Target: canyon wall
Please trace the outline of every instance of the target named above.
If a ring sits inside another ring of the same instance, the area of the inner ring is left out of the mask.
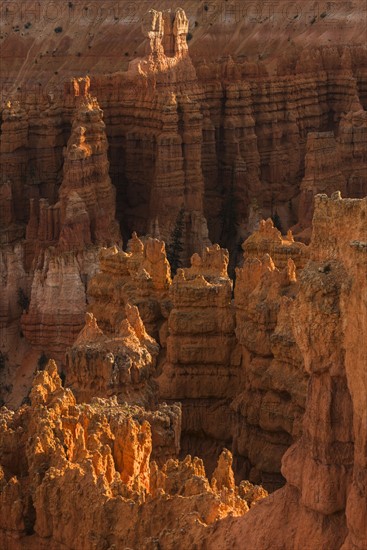
[[[22,316],[22,330],[33,349],[55,354],[61,362],[66,346],[72,343],[83,324],[87,298],[81,288],[95,273],[99,245],[121,245],[117,219],[126,244],[133,231],[166,241],[169,261],[184,266],[193,252],[201,253],[212,240],[230,251],[230,276],[240,259],[240,244],[258,225],[259,219],[271,216],[283,233],[292,226],[297,237],[309,242],[314,192],[344,190],[351,196],[361,197],[367,192],[364,172],[366,165],[365,67],[366,51],[362,46],[317,46],[277,57],[276,77],[265,61],[226,56],[197,63],[187,44],[189,20],[182,9],[173,12],[150,11],[143,19],[141,56],[130,60],[127,70],[116,70],[108,74],[98,71],[89,77],[63,78],[40,94],[13,91],[2,108],[1,127],[1,181],[0,208],[3,213],[0,231],[3,245],[17,244],[24,236],[24,268],[28,276],[26,289],[31,302],[28,313]],[[79,293],[75,306],[62,299],[51,315],[37,301],[37,293],[63,279],[63,264],[75,274]],[[57,273],[47,275],[48,258],[56,256],[51,269]],[[53,341],[64,326],[70,326],[57,344]],[[62,254],[81,250],[77,259]],[[49,253],[45,262],[39,256],[46,248]]]
[[[183,451],[199,453],[205,460],[206,467],[212,470],[220,450],[231,443],[231,435],[228,429],[229,405],[238,388],[240,373],[240,355],[234,332],[235,321],[233,308],[231,304],[232,283],[227,274],[228,260],[228,252],[215,245],[204,250],[202,257],[196,254],[191,258],[191,268],[179,269],[173,280],[170,292],[172,307],[168,320],[165,360],[162,365],[162,374],[158,379],[160,400],[179,400],[183,405],[182,443]]]
[[[252,205],[256,200],[264,218],[278,219],[284,234],[291,225],[308,241],[312,212],[312,192],[331,192],[346,189],[348,195],[359,197],[366,193],[364,171],[366,164],[365,127],[366,49],[357,44],[335,46],[323,44],[285,52],[271,65],[266,58],[224,55],[216,60],[203,55],[198,63],[196,51],[187,45],[191,21],[180,7],[174,12],[152,10],[143,16],[140,56],[128,57],[129,63],[105,74],[98,70],[91,74],[91,91],[103,109],[109,146],[110,175],[117,192],[117,216],[126,243],[133,231],[171,242],[175,229],[179,229],[183,262],[187,261],[193,252],[200,252],[213,241],[228,248],[231,255],[231,275],[235,266],[240,242],[254,229],[249,222]],[[30,217],[28,198],[47,199],[50,205],[55,203],[62,180],[63,150],[73,132],[71,148],[85,138],[76,134],[73,110],[76,99],[81,102],[88,93],[88,83],[66,72],[49,87],[41,83],[43,94],[8,93],[13,102],[4,106],[2,118],[2,173],[10,182],[16,205],[16,219],[27,223]],[[64,167],[62,190],[72,191],[73,184],[68,182],[68,160]],[[101,223],[103,218],[86,205],[89,215]],[[102,175],[107,166],[105,162],[99,165]],[[75,117],[86,123],[81,113]],[[106,204],[100,194],[101,208]],[[84,213],[78,222],[83,226]],[[202,33],[199,23],[195,32]],[[106,224],[114,219],[111,213]]]
[[[25,266],[33,275],[29,306],[22,317],[21,323],[24,334],[33,347],[62,357],[67,345],[71,344],[82,327],[86,305],[85,283],[95,273],[98,248],[102,245],[120,243],[120,235],[115,216],[115,191],[108,174],[107,142],[101,110],[95,98],[89,95],[89,78],[74,81],[74,107],[71,134],[64,152],[63,177],[58,193],[58,201],[51,205],[47,198],[31,198],[29,219],[24,237]]]
[[[281,270],[276,268],[268,253],[261,259],[247,258],[242,268],[237,268],[235,292],[236,320],[236,335],[242,350],[242,360],[243,378],[242,386],[231,405],[235,414],[233,440],[233,451],[235,455],[246,459],[250,463],[244,472],[249,478],[263,483],[271,490],[284,483],[280,472],[280,465],[282,456],[291,443],[297,440],[302,432],[301,423],[304,411],[307,386],[307,376],[304,370],[303,359],[294,337],[289,316],[299,289],[298,276],[293,260],[289,257],[287,266]]]
[[[9,26],[9,16],[24,17],[0,2],[2,56],[0,81],[6,80],[0,112],[0,404],[10,407],[1,409],[0,482],[0,543],[7,548],[111,548],[122,544],[147,548],[234,548],[246,541],[254,548],[363,550],[366,545],[366,363],[366,295],[367,93],[366,50],[361,37],[360,7],[356,1],[336,5],[339,16],[345,7],[356,30],[321,31],[332,13],[321,12],[302,27],[300,14],[277,27],[265,18],[260,34],[243,16],[233,35],[213,17],[213,3],[201,4],[208,31],[199,19],[197,3],[185,0],[188,10],[149,10],[135,2],[139,22],[84,25],[74,19],[81,2],[68,2],[68,16],[59,28],[48,21],[43,30],[34,12],[26,24]],[[260,483],[273,494],[259,505],[265,490],[250,483]],[[83,526],[75,537],[75,524]]]
[[[364,338],[366,303],[366,199],[342,199],[339,192],[331,197],[316,195],[311,245],[294,247],[295,259],[305,266],[297,269],[290,253],[291,233],[279,243],[279,233],[270,222],[262,223],[255,237],[244,243],[244,266],[237,269],[233,303],[228,275],[228,253],[217,245],[206,249],[201,257],[194,254],[190,268],[179,269],[168,291],[173,304],[160,330],[162,352],[157,366],[158,346],[146,331],[137,307],[127,303],[122,319],[104,334],[91,313],[87,315],[86,324],[67,356],[66,383],[75,388],[78,404],[70,389],[64,390],[53,361],[36,376],[29,403],[15,412],[3,409],[2,476],[2,510],[14,502],[11,515],[1,516],[1,541],[15,549],[26,541],[30,548],[42,548],[47,537],[50,547],[88,548],[92,541],[84,530],[72,542],[62,508],[55,508],[58,522],[43,514],[53,501],[63,502],[63,488],[68,479],[81,490],[72,509],[83,506],[84,493],[100,505],[101,514],[83,515],[83,524],[101,545],[106,533],[104,511],[108,509],[113,540],[150,545],[153,537],[165,549],[183,537],[200,548],[233,548],[245,541],[257,548],[314,548],[322,545],[329,548],[365,548],[365,479],[366,469],[365,436],[365,348],[358,343]],[[209,485],[202,461],[195,459],[176,460],[191,447],[200,451],[214,477]],[[164,530],[161,521],[153,525],[147,518],[159,513],[163,523],[169,517],[181,518],[176,529]],[[134,254],[106,250],[106,257],[134,265]],[[129,528],[120,526],[115,506],[123,508],[130,501]],[[261,482],[272,491],[283,483],[279,465],[287,484],[260,503],[265,491],[250,484]],[[144,257],[144,244],[135,235],[129,248],[140,251],[135,269]],[[237,478],[251,478],[235,488],[231,452],[221,450],[226,445],[231,447]],[[260,260],[254,256],[254,241],[264,254]],[[281,265],[276,267],[269,254],[272,249]],[[157,395],[171,403],[158,406]],[[192,509],[196,507],[200,520],[196,524]],[[162,370],[156,387],[152,376]],[[220,455],[219,464],[215,469],[212,458]],[[135,529],[138,505],[140,528]],[[182,402],[182,420],[180,407],[172,402],[176,399]],[[160,241],[149,240],[161,251]],[[61,426],[58,432],[49,429],[55,424]],[[87,527],[93,516],[94,530]],[[43,475],[33,475],[42,467]],[[125,440],[133,447],[125,449]]]
[[[366,339],[366,235],[367,200],[342,199],[336,192],[332,198],[322,195],[316,196],[312,239],[310,247],[310,261],[300,275],[300,287],[291,312],[291,317],[294,336],[304,361],[304,368],[310,376],[301,438],[285,453],[282,462],[282,472],[287,481],[285,487],[274,493],[270,499],[251,513],[247,520],[227,522],[210,540],[208,548],[220,547],[229,548],[235,547],[244,539],[257,548],[309,549],[319,547],[351,549],[362,549],[367,545],[366,518],[366,487],[367,461],[365,436],[366,408],[365,390],[367,357],[365,346],[359,344]],[[274,525],[282,525],[282,529],[275,529]]]

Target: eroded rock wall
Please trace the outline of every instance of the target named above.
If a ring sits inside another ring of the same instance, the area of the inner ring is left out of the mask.
[[[304,370],[303,359],[295,340],[289,316],[299,289],[298,274],[292,258],[288,258],[286,267],[280,270],[276,268],[269,254],[265,254],[261,260],[250,256],[246,259],[242,268],[237,268],[235,291],[236,321],[236,335],[242,350],[242,360],[243,382],[231,406],[234,412],[233,449],[235,456],[245,461],[245,472],[250,479],[261,480],[271,490],[282,484],[280,469],[281,460],[284,453],[293,441],[297,440],[302,432],[301,423],[304,411],[307,383],[307,376]],[[287,254],[288,242],[283,253]]]
[[[160,398],[166,400],[179,400],[183,407],[183,427],[182,444],[184,452],[198,452],[203,457],[208,468],[212,469],[220,450],[231,443],[231,435],[228,429],[230,409],[229,404],[237,390],[240,376],[240,354],[234,334],[235,320],[234,310],[231,303],[232,283],[227,274],[228,260],[228,252],[215,245],[205,250],[202,257],[196,254],[191,258],[191,268],[180,269],[173,280],[170,292],[172,307],[168,320],[167,352],[162,368],[162,373],[158,380]]]
[[[365,346],[357,345],[366,339],[366,213],[367,200],[342,199],[338,193],[331,198],[321,194],[316,197],[313,224],[313,236],[310,247],[310,260],[300,276],[300,287],[291,312],[292,323],[295,339],[303,358],[305,368],[310,377],[301,437],[285,454],[282,461],[282,472],[288,483],[242,522],[234,521],[210,541],[209,547],[220,543],[225,532],[227,537],[223,547],[229,549],[245,539],[260,549],[271,546],[288,549],[324,547],[349,549],[366,547],[366,460],[365,431],[366,411],[365,389],[367,360]],[[274,526],[282,524],[282,530],[274,530]]]
[[[110,174],[117,191],[118,218],[126,242],[133,230],[171,242],[179,211],[183,210],[182,243],[182,259],[187,261],[193,252],[199,252],[212,241],[228,247],[232,258],[238,255],[237,245],[254,229],[249,225],[250,206],[255,199],[263,210],[263,218],[278,216],[284,231],[300,222],[299,232],[308,240],[312,213],[311,187],[320,192],[346,188],[349,196],[364,196],[366,185],[362,172],[366,165],[363,135],[365,112],[366,51],[361,45],[351,45],[296,48],[293,54],[278,55],[277,63],[271,68],[261,59],[253,60],[227,55],[214,61],[203,56],[199,64],[191,55],[187,43],[189,20],[181,8],[173,12],[151,11],[143,17],[141,37],[145,44],[140,56],[130,60],[127,69],[91,75],[91,91],[103,108],[109,145]],[[65,85],[55,83],[47,94],[35,95],[19,94],[20,102],[5,106],[3,114],[3,173],[11,182],[16,203],[16,220],[29,222],[28,198],[45,199],[54,205],[62,179],[63,149],[73,131],[75,144],[85,138],[75,135],[74,101],[84,102],[89,83],[80,78],[72,80],[67,76]],[[96,215],[100,223],[110,224],[114,217]],[[100,163],[102,191],[106,162]],[[112,201],[100,197],[101,207],[108,208]],[[105,146],[99,137],[100,153],[94,152],[97,159]],[[89,117],[97,116],[89,102]],[[321,185],[311,184],[319,178]]]
[[[158,340],[160,326],[168,316],[170,305],[168,298],[168,293],[171,282],[171,270],[166,256],[165,243],[159,239],[147,238],[142,242],[134,232],[132,239],[128,243],[128,251],[124,252],[114,247],[107,249],[102,249],[100,254],[99,271],[90,282],[88,288],[88,294],[90,302],[89,310],[93,313],[104,332],[113,333],[118,329],[121,322],[125,317],[125,307],[127,303],[138,307],[140,315],[149,334]]]

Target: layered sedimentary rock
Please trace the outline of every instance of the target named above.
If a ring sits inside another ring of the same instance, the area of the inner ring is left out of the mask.
[[[99,245],[110,245],[120,241],[118,225],[115,219],[115,191],[109,176],[109,164],[107,156],[108,144],[101,110],[96,99],[89,94],[89,78],[72,80],[72,94],[65,93],[67,99],[70,95],[73,108],[71,134],[64,152],[63,177],[58,193],[59,201],[50,205],[48,198],[40,198],[38,203],[31,199],[30,215],[26,235],[27,241],[36,243],[36,251],[43,245],[57,244],[60,250],[82,250],[92,244]]]
[[[258,230],[253,232],[251,236],[243,243],[242,247],[245,259],[261,258],[266,254],[270,255],[276,267],[280,270],[288,265],[288,259],[292,259],[297,268],[303,268],[307,260],[307,248],[303,243],[294,241],[292,231],[288,231],[286,237],[283,237],[281,233],[274,225],[273,221],[270,219],[260,221]]]
[[[77,550],[109,545],[151,548],[158,546],[167,549],[183,544],[198,544],[209,525],[229,515],[243,515],[267,494],[264,490],[244,483],[239,487],[235,486],[231,466],[232,458],[229,452],[223,453],[210,485],[201,459],[188,457],[182,462],[171,459],[160,469],[155,462],[150,463],[152,448],[152,434],[150,425],[136,409],[118,405],[116,400],[96,400],[89,405],[77,405],[72,392],[62,387],[55,363],[50,362],[44,372],[37,372],[30,397],[32,405],[23,407],[16,413],[3,409],[1,413],[1,448],[0,455],[1,473],[0,484],[1,488],[0,539],[3,546],[13,550],[23,547],[59,549],[63,546]]]
[[[33,347],[51,353],[56,357],[61,358],[67,347],[72,344],[82,328],[86,306],[86,282],[95,274],[99,247],[120,243],[120,235],[115,216],[115,192],[108,173],[107,142],[101,110],[96,100],[89,93],[89,78],[75,80],[73,89],[75,109],[70,138],[64,152],[63,180],[59,190],[59,202],[50,205],[47,199],[31,200],[29,221],[27,225],[25,246],[27,263],[34,257],[35,266],[30,299],[29,310],[22,316],[22,330]]]
[[[188,20],[182,9],[178,8],[174,14],[150,10],[143,19],[142,29],[146,40],[146,55],[131,62],[127,73],[117,73],[108,78],[94,78],[91,83],[94,93],[105,100],[104,107],[109,112],[108,127],[111,123],[111,157],[113,181],[119,182],[120,199],[119,206],[124,230],[128,235],[133,230],[154,236],[159,236],[170,244],[177,221],[177,214],[181,209],[183,213],[182,243],[184,259],[210,242],[203,212],[204,185],[201,163],[202,119],[199,90],[195,70],[188,52],[186,37],[188,30]],[[121,166],[121,142],[123,146],[124,167]]]
[[[128,242],[128,252],[120,251],[115,247],[101,250],[99,265],[99,271],[90,282],[88,288],[88,294],[90,301],[89,309],[95,316],[102,330],[107,333],[114,333],[118,328],[121,322],[125,317],[125,305],[129,303],[137,306],[145,327],[150,335],[157,339],[160,326],[169,313],[168,292],[171,281],[170,266],[167,260],[165,250],[165,243],[157,239],[147,238],[142,242],[134,232],[132,239]]]
[[[214,467],[213,461],[222,447],[230,442],[231,437],[228,427],[229,404],[238,387],[239,375],[239,350],[236,344],[234,332],[234,313],[231,303],[232,283],[227,274],[228,260],[228,252],[215,245],[204,251],[203,256],[194,255],[191,260],[191,267],[184,270],[180,269],[174,278],[170,291],[173,306],[168,319],[167,352],[162,374],[158,380],[160,398],[166,400],[179,400],[183,407],[183,436],[182,443],[184,451],[190,452],[194,448],[199,449],[209,467]]]
[[[108,144],[105,131],[105,124],[102,118],[102,112],[96,99],[89,95],[89,78],[74,82],[77,89],[77,106],[66,150],[64,152],[63,181],[59,191],[61,206],[61,229],[60,240],[63,246],[68,245],[68,232],[75,232],[75,228],[71,226],[70,215],[67,211],[69,204],[70,196],[77,194],[85,205],[90,221],[90,237],[93,243],[100,245],[112,245],[119,241],[120,237],[118,225],[115,219],[115,189],[111,183],[109,175],[109,164],[107,156]],[[87,235],[87,242],[82,241],[82,246],[89,244]]]
[[[244,540],[251,546],[261,549],[272,547],[290,549],[325,547],[339,549],[363,549],[367,546],[366,515],[366,479],[367,473],[366,434],[366,347],[360,344],[366,339],[366,287],[367,261],[366,228],[367,200],[342,199],[337,193],[329,200],[325,194],[316,196],[310,259],[300,277],[300,288],[291,313],[293,332],[310,378],[301,438],[287,451],[282,462],[282,472],[287,480],[286,486],[275,493],[270,500],[251,512],[246,520],[229,524],[209,542],[224,548],[232,548]],[[282,525],[282,529],[273,529],[277,525]]]
[[[40,256],[40,264],[35,270],[31,288],[29,309],[23,313],[21,320],[21,326],[25,336],[33,348],[52,356],[62,359],[67,348],[72,344],[83,327],[86,308],[86,279],[95,273],[97,263],[98,251],[95,247],[89,251],[77,253],[70,252],[60,255],[48,250]]]
[[[33,469],[33,454],[43,460],[44,433],[37,432],[36,422],[43,427],[49,403],[27,424],[34,411],[26,407],[13,414],[3,410],[6,425],[13,425],[4,437],[5,475],[1,480],[5,548],[27,533],[26,546],[38,548],[51,544],[82,548],[120,546],[205,548],[204,525],[234,510],[236,515],[246,507],[236,498],[262,492],[245,485],[234,487],[230,453],[222,454],[210,488],[198,460],[162,463],[179,452],[179,412],[174,405],[158,405],[153,375],[158,373],[162,399],[183,401],[183,450],[200,453],[211,471],[224,444],[231,448],[237,477],[245,476],[274,490],[281,483],[280,464],[285,452],[282,472],[288,483],[266,506],[269,513],[255,512],[254,529],[239,526],[224,541],[220,527],[209,547],[237,547],[246,539],[250,547],[309,548],[365,548],[366,452],[365,352],[362,345],[365,322],[365,207],[364,203],[317,199],[312,249],[281,235],[270,220],[258,223],[270,215],[285,232],[293,225],[295,236],[309,243],[315,193],[341,190],[352,198],[366,195],[366,47],[354,44],[362,18],[355,2],[327,3],[325,11],[304,24],[291,10],[316,8],[305,0],[300,7],[283,2],[281,33],[273,15],[255,22],[244,3],[206,3],[199,15],[198,3],[187,2],[190,18],[182,10],[142,12],[141,2],[128,7],[144,24],[139,36],[116,22],[95,22],[82,32],[75,21],[80,1],[68,2],[68,17],[46,37],[35,12],[24,28],[9,27],[9,6],[0,6],[2,25],[0,41],[15,44],[5,70],[12,74],[11,101],[4,101],[0,115],[0,334],[1,399],[16,382],[15,366],[21,364],[17,378],[28,380],[42,352],[62,359],[68,346],[66,375],[79,404],[62,392],[52,368],[43,381],[56,390],[55,410],[70,398],[66,424],[74,425],[78,445],[61,436],[58,412],[47,427],[56,467],[42,484],[46,460]],[[126,420],[122,438],[131,441],[125,457],[119,455],[123,443],[95,432],[82,439],[91,419],[103,432],[105,408],[119,410]],[[85,517],[85,527],[74,541],[68,522],[66,487],[69,481],[88,497],[78,495],[72,524]],[[241,242],[258,229],[244,244],[245,264],[237,273],[234,303],[227,273],[228,256],[219,247],[207,248],[210,239],[230,249],[230,275],[238,262]],[[122,490],[122,496],[142,503],[147,490],[153,504],[132,513],[112,481],[114,467],[131,491]],[[176,248],[172,272],[194,252],[192,265],[171,279],[164,241],[170,256]],[[37,433],[25,453],[18,428],[23,426]],[[130,406],[99,400],[83,407],[80,401],[114,394]],[[117,220],[127,240],[134,229],[148,238],[133,238],[123,253]],[[22,396],[16,388],[9,406],[16,407],[28,393],[25,383]],[[345,6],[354,27],[341,30]],[[40,388],[33,395],[34,405],[49,391]],[[147,432],[140,426],[147,419],[151,427],[151,452]],[[160,465],[147,470],[149,452]],[[308,404],[303,426],[307,380],[310,376]],[[332,218],[339,218],[343,228],[328,227]],[[226,23],[213,20],[223,7]],[[64,478],[65,454],[73,457]],[[128,534],[120,516],[132,521]],[[330,23],[337,10],[338,32]],[[83,329],[87,307],[93,314]],[[135,403],[149,405],[154,410],[144,411]],[[65,54],[75,48],[74,62]],[[254,28],[261,24],[263,41]],[[151,515],[161,518],[152,528]],[[89,72],[92,79],[74,77]],[[255,7],[263,13],[267,2]],[[323,21],[330,29],[320,33]],[[286,516],[290,523],[280,532]]]
[[[338,133],[337,142],[337,148],[341,164],[341,170],[346,179],[346,196],[352,196],[358,198],[363,198],[366,194],[366,170],[367,148],[367,112],[362,110],[347,113],[347,114],[341,117]]]
[[[309,239],[311,232],[311,223],[313,215],[314,205],[314,196],[318,193],[325,193],[330,194],[340,189],[344,196],[346,189],[346,180],[341,170],[341,159],[337,153],[337,144],[333,132],[318,133],[312,132],[307,135],[307,148],[305,160],[305,174],[300,187],[301,191],[299,210],[299,218],[298,225],[295,229],[296,232],[301,234],[304,239]]]
[[[209,228],[213,230],[214,215],[224,212],[224,235],[220,235],[220,229],[217,224],[216,234],[209,233],[211,238],[223,243],[223,236],[233,242],[236,226],[241,236],[245,237],[248,209],[252,199],[257,199],[265,217],[277,212],[285,231],[292,226],[297,217],[301,181],[304,176],[307,134],[316,130],[323,132],[333,129],[336,135],[341,116],[350,111],[357,111],[362,107],[358,98],[359,89],[352,75],[361,54],[359,49],[326,47],[314,50],[306,49],[300,54],[295,54],[295,63],[288,61],[286,66],[277,68],[279,75],[276,79],[263,73],[260,67],[243,60],[224,57],[218,63],[202,64],[197,71],[200,82],[205,90],[206,102],[209,106],[210,121],[214,126],[217,145],[215,162],[205,162],[203,148],[203,166],[207,167],[205,182],[210,190],[210,202],[206,211]],[[225,190],[225,202],[220,194]],[[214,150],[208,147],[208,154]]]
[[[147,333],[140,317],[137,307],[128,304],[125,308],[126,319],[122,321],[118,331],[113,337],[104,335],[92,313],[86,313],[85,325],[71,348],[67,351],[64,370],[66,386],[71,389],[78,403],[99,403],[103,406],[104,400],[99,398],[113,398],[115,403],[122,403],[139,422],[147,420],[151,425],[153,447],[152,458],[162,464],[168,459],[178,455],[180,448],[181,424],[181,409],[179,404],[168,405],[162,404],[158,405],[156,385],[153,380],[159,348],[158,344]]]
[[[87,312],[85,326],[66,355],[66,365],[65,372],[67,385],[72,388],[79,402],[88,402],[94,397],[108,397],[116,394],[119,400],[150,406],[155,402],[154,390],[151,379],[155,371],[156,361],[159,349],[158,344],[148,335],[142,322],[136,306],[127,305],[125,309],[126,319],[122,321],[118,331],[113,336],[107,337],[99,327],[93,314]]]
[[[1,177],[10,182],[12,190],[12,197],[11,204],[14,220],[26,222],[27,218],[26,215],[27,211],[26,198],[24,195],[24,180],[30,176],[27,165],[28,158],[27,154],[28,138],[28,114],[22,105],[17,101],[8,101],[2,110],[1,117],[0,163]]]
[[[21,306],[18,302],[19,298],[19,289],[22,289],[25,294],[27,293],[29,281],[24,266],[24,252],[22,247],[19,243],[18,245],[6,247],[0,251],[0,269],[1,273],[0,284],[0,328],[7,327],[20,317],[22,310]]]
[[[257,199],[265,217],[278,213],[284,231],[297,223],[300,214],[305,229],[310,225],[309,196],[299,211],[300,183],[311,185],[313,167],[307,167],[308,135],[322,134],[315,156],[325,159],[326,173],[315,167],[324,184],[331,173],[334,139],[325,137],[328,131],[340,139],[335,166],[340,163],[349,194],[360,196],[367,191],[361,173],[366,164],[365,154],[357,155],[363,148],[363,110],[366,106],[366,50],[362,45],[312,46],[307,42],[301,47],[290,39],[285,52],[258,52],[255,57],[239,55],[237,49],[215,60],[211,56],[224,29],[209,25],[208,35],[214,32],[216,38],[205,53],[196,40],[186,43],[193,36],[202,36],[204,25],[190,18],[180,8],[173,12],[151,11],[143,17],[143,28],[123,56],[121,47],[111,68],[105,75],[100,67],[91,77],[91,90],[104,110],[107,136],[110,146],[111,178],[117,190],[118,216],[126,241],[133,230],[171,241],[180,208],[185,213],[182,231],[183,260],[209,244],[207,229],[211,240],[229,248],[232,257],[238,253],[237,246],[249,233],[249,210],[253,200]],[[37,94],[13,90],[18,99],[4,108],[3,121],[4,174],[13,181],[17,205],[17,220],[29,222],[28,198],[47,199],[50,207],[56,202],[63,160],[62,152],[72,131],[75,96],[82,103],[88,92],[87,79],[73,78],[60,67],[60,74],[53,77],[52,83]],[[85,74],[97,60],[88,52],[80,52],[77,74]],[[315,33],[330,20],[326,17],[317,17],[308,30]],[[81,152],[84,136],[88,144],[88,136],[74,135],[74,144]],[[213,16],[210,5],[201,15],[205,18]],[[57,64],[56,50],[52,49],[49,60]],[[117,31],[108,24],[100,33]],[[13,171],[24,165],[22,177]],[[235,32],[231,38],[238,41],[242,33]],[[298,28],[300,22],[297,17],[290,24]],[[354,174],[344,166],[355,165]],[[297,40],[304,41],[304,28]],[[262,31],[271,22],[263,20]],[[134,41],[145,42],[137,49]],[[90,117],[97,113],[88,106]],[[143,7],[137,4],[136,9],[140,14]],[[245,17],[236,24],[245,24]],[[69,9],[75,14],[76,5]],[[33,34],[33,26],[26,33]]]
[[[27,307],[27,296],[29,292],[30,278],[24,268],[24,250],[20,243],[0,248],[0,404],[9,403],[10,396],[16,383],[16,369],[29,350],[29,346],[20,331],[19,322],[23,309]],[[30,380],[33,371],[24,373],[21,382],[25,384],[24,393],[13,403],[18,406],[24,396],[28,391]]]
[[[0,245],[6,245],[11,244],[22,238],[24,234],[24,225],[16,222],[15,213],[15,204],[12,180],[7,179],[2,182],[0,178]]]
[[[255,480],[262,480],[268,487],[273,489],[281,482],[280,469],[281,458],[291,443],[300,436],[306,395],[307,377],[304,371],[303,360],[292,331],[289,314],[292,309],[299,287],[295,265],[292,259],[288,258],[287,266],[280,270],[276,268],[270,256],[266,254],[261,260],[250,257],[245,260],[243,267],[236,270],[235,300],[236,312],[236,335],[242,349],[242,386],[231,406],[235,414],[233,440],[233,449],[235,456],[244,459],[245,473]]]
[[[311,224],[314,207],[314,195],[318,193],[325,193],[329,195],[338,190],[344,195],[352,197],[361,198],[367,193],[366,184],[366,111],[360,109],[357,101],[352,110],[341,115],[338,130],[335,137],[333,132],[309,133],[307,137],[307,145],[305,161],[305,174],[300,187],[301,192],[299,206],[298,224],[293,228],[299,238],[309,241],[311,234]]]

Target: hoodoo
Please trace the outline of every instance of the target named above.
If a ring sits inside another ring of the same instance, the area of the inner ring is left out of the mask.
[[[366,5],[362,0],[323,2],[213,2],[184,0],[170,9],[160,0],[150,7],[145,1],[93,5],[77,0],[55,4],[24,2],[18,5],[0,1],[0,548],[6,550],[367,550],[367,92]]]

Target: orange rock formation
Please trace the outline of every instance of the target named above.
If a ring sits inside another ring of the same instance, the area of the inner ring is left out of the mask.
[[[254,258],[247,258],[242,268],[237,268],[235,292],[236,320],[236,335],[242,349],[242,369],[243,383],[231,406],[237,415],[234,424],[233,442],[235,454],[248,459],[253,468],[246,472],[250,479],[261,480],[270,488],[274,488],[282,481],[279,475],[281,459],[288,446],[299,437],[301,432],[301,421],[304,411],[307,383],[307,376],[304,370],[303,359],[294,337],[289,315],[299,288],[296,269],[293,261],[289,256],[287,266],[280,270],[276,268],[270,256],[266,254],[261,260]],[[299,249],[295,248],[297,256]]]
[[[289,258],[293,260],[297,268],[303,268],[307,260],[307,248],[303,243],[295,241],[291,229],[284,238],[281,233],[274,225],[273,221],[270,219],[260,221],[258,230],[253,233],[242,245],[245,259],[254,258],[260,259],[266,254],[270,255],[276,267],[281,269],[287,266]]]
[[[89,78],[74,81],[74,97],[76,104],[71,135],[64,153],[63,180],[59,190],[59,201],[50,206],[47,199],[40,199],[38,205],[31,199],[30,217],[26,232],[26,251],[35,257],[36,266],[33,278],[29,309],[22,317],[22,329],[28,341],[35,347],[61,358],[68,345],[72,344],[82,327],[86,306],[85,282],[95,273],[98,247],[119,243],[120,235],[115,216],[115,192],[108,174],[107,143],[102,113],[95,98],[89,95]]]
[[[204,550],[242,547],[283,550],[365,550],[367,546],[366,338],[367,160],[367,51],[364,44],[364,4],[359,0],[320,3],[312,0],[245,3],[183,1],[182,7],[169,11],[161,0],[146,14],[146,2],[118,3],[87,7],[79,0],[53,6],[60,22],[50,21],[47,3],[0,3],[0,82],[2,86],[0,113],[0,406],[0,474],[0,548],[31,549],[195,548]],[[261,503],[267,489],[275,492]]]
[[[67,385],[72,388],[79,402],[88,402],[94,397],[106,397],[114,395],[127,402],[151,405],[154,401],[154,392],[151,386],[151,379],[155,372],[156,360],[160,346],[146,332],[136,307],[128,305],[126,309],[127,318],[122,321],[118,332],[112,337],[105,336],[99,327],[93,314],[87,312],[85,326],[66,355],[66,366],[65,370]]]
[[[285,454],[282,461],[282,472],[287,481],[286,485],[244,519],[223,524],[210,540],[210,544],[223,548],[233,548],[245,539],[250,546],[262,549],[272,547],[288,549],[335,548],[363,550],[367,543],[366,519],[367,515],[366,470],[366,347],[360,344],[366,339],[366,234],[367,200],[341,199],[337,192],[331,199],[324,195],[316,196],[310,256],[310,261],[302,272],[299,291],[291,312],[293,332],[310,378],[301,438]]]
[[[205,250],[202,258],[196,254],[191,259],[191,267],[183,270],[179,270],[173,281],[170,291],[173,306],[168,319],[167,353],[162,369],[162,374],[158,380],[160,398],[167,400],[179,400],[183,406],[183,435],[182,444],[185,452],[191,452],[193,448],[200,449],[201,456],[205,457],[207,466],[213,469],[216,457],[223,446],[231,443],[231,435],[228,430],[229,404],[238,389],[239,369],[239,352],[234,333],[234,313],[231,303],[232,283],[227,274],[228,252],[215,245]]]
[[[26,405],[15,413],[3,408],[1,415],[0,477],[1,497],[0,522],[0,539],[2,546],[14,550],[22,547],[59,549],[63,546],[73,549],[86,549],[92,546],[103,547],[107,544],[137,546],[152,548],[157,544],[166,549],[200,541],[208,526],[229,515],[239,516],[245,513],[267,494],[261,488],[245,485],[235,487],[229,451],[222,455],[210,485],[201,459],[188,457],[182,462],[171,458],[160,469],[155,462],[150,462],[152,450],[152,428],[138,408],[118,404],[115,399],[94,399],[90,405],[77,405],[72,392],[62,387],[55,363],[51,361],[43,372],[38,372],[34,380],[30,406]],[[154,415],[163,415],[161,410]],[[76,521],[80,527],[75,530]]]
[[[134,233],[132,238],[128,243],[128,252],[119,251],[116,247],[101,250],[100,257],[100,270],[90,282],[88,288],[88,294],[91,303],[89,310],[95,315],[102,330],[108,333],[113,333],[119,328],[121,321],[126,317],[125,308],[127,303],[137,306],[141,317],[147,330],[153,337],[157,338],[160,325],[168,315],[169,308],[168,299],[168,291],[171,283],[170,266],[166,257],[164,242],[157,239],[147,238],[144,243]]]

